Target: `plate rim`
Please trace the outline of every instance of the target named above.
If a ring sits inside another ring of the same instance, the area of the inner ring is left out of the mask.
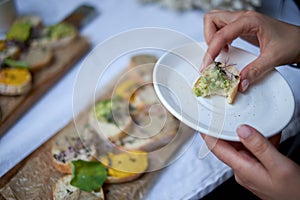
[[[198,125],[198,126],[186,119],[171,106],[163,96],[159,87],[159,85],[157,81],[157,77],[156,75],[159,68],[160,67],[158,67],[163,59],[171,53],[173,52],[173,54],[175,49],[168,51],[161,55],[155,64],[154,67],[152,75],[153,79],[153,84],[155,91],[156,94],[163,105],[170,113],[183,123],[196,131],[216,138],[225,140],[230,141],[240,141],[238,135],[216,134],[208,133],[210,132],[206,129]],[[291,121],[295,113],[295,97],[292,89],[290,85],[284,76],[274,67],[274,72],[271,73],[276,73],[282,78],[284,85],[285,83],[288,89],[289,87],[290,98],[292,101],[290,102],[291,104],[292,111],[288,117],[289,117],[286,124],[277,130],[270,134],[266,135],[263,133],[261,134],[268,138],[273,136],[277,134],[285,128],[286,128]],[[230,45],[230,47],[239,51],[242,51],[257,58],[257,56],[250,52],[235,46]],[[199,44],[203,49],[203,44],[206,49],[207,46],[205,42],[197,42],[198,46]]]

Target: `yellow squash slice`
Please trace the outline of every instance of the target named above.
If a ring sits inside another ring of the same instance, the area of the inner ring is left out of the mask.
[[[30,90],[31,86],[32,77],[29,71],[30,70],[25,69],[11,68],[5,68],[0,70],[0,94],[5,95],[19,95],[27,93]]]
[[[101,163],[107,167],[108,171],[108,176],[106,180],[106,183],[121,183],[131,181],[136,179],[146,171],[148,167],[148,156],[146,152],[138,151],[132,151],[130,152],[126,152],[118,154],[113,154],[115,153],[110,152],[104,157],[102,157],[101,162]]]

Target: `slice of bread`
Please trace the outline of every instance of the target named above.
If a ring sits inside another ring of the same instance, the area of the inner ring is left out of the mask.
[[[39,70],[45,67],[49,66],[53,58],[53,53],[51,49],[50,48],[42,47],[32,47],[27,50],[27,51],[22,53],[20,59],[22,61],[28,64],[30,67],[29,69],[34,72]]]
[[[65,134],[61,134],[56,137],[52,142],[51,151],[51,153],[53,164],[57,170],[63,173],[71,174],[72,172],[72,167],[71,163],[73,160],[77,160],[79,159],[88,161],[91,160],[95,160],[96,156],[96,149],[94,145],[90,141],[92,137],[89,132],[85,131],[82,136],[86,137],[84,138],[79,136],[77,133],[73,132],[66,132]]]
[[[28,69],[10,68],[2,68],[4,69],[0,69],[0,94],[5,95],[13,96],[17,95],[21,95],[27,93],[31,89],[32,85],[32,78],[31,74]]]
[[[118,146],[127,150],[139,150],[147,152],[151,152],[163,147],[168,144],[173,140],[176,135],[179,128],[179,121],[172,116],[171,114],[167,114],[167,118],[163,117],[159,123],[160,124],[156,124],[157,120],[149,126],[142,127],[134,129],[130,132],[130,134],[125,137],[119,139],[115,144]],[[154,129],[156,131],[151,131]],[[155,116],[151,116],[155,118]]]
[[[37,38],[32,40],[30,45],[34,47],[45,47],[54,49],[63,47],[69,44],[77,37],[78,37],[78,32],[75,27],[69,24],[64,23],[61,23],[50,26],[44,28],[40,38]]]
[[[142,83],[152,83],[152,75],[154,66],[158,58],[153,55],[145,54],[140,54],[142,55],[137,55],[132,57],[129,66],[129,68],[133,71],[138,74],[138,75],[142,81]]]
[[[193,86],[193,90],[196,96],[206,97],[216,95],[223,96],[227,98],[227,102],[231,105],[234,101],[235,97],[237,93],[238,87],[240,80],[239,70],[233,65],[228,65],[224,63],[218,62],[214,62],[208,66],[197,80]]]
[[[91,109],[89,117],[89,124],[93,129],[102,139],[109,140],[113,142],[125,136],[127,131],[130,129],[131,123],[131,118],[128,111],[129,107],[128,103],[121,99],[105,99],[97,102],[95,106]]]
[[[129,68],[132,68],[147,64],[152,64],[154,66],[157,61],[157,57],[152,55],[146,54],[141,54],[139,55],[133,56],[131,59],[129,66]]]
[[[26,22],[30,24],[31,24],[32,27],[41,27],[42,25],[42,21],[41,17],[40,17],[36,15],[26,15],[24,16],[20,16],[14,21],[19,22]]]
[[[19,46],[18,46],[14,43],[8,44],[9,42],[4,40],[0,40],[0,60],[5,60],[3,59],[8,58],[16,59],[18,58],[21,52],[21,50]]]
[[[117,145],[128,150],[135,150],[152,151],[161,147],[167,144],[172,140],[176,133],[179,123],[161,104],[156,94],[152,84],[147,84],[138,88],[132,95],[130,104],[131,110],[131,115],[133,122],[132,128],[128,131],[126,137],[120,138],[114,143]]]
[[[131,106],[137,109],[138,110],[142,110],[145,108],[143,107],[148,107],[156,104],[160,104],[160,102],[157,96],[156,95],[154,88],[152,84],[145,84],[143,85],[142,85],[138,88],[135,90],[130,99]]]
[[[105,200],[103,191],[102,187],[101,190],[97,192],[89,192],[83,191],[78,188],[71,185],[70,182],[72,178],[72,176],[70,175],[66,175],[58,179],[53,189],[53,199],[56,200],[88,200],[86,199],[93,200]]]

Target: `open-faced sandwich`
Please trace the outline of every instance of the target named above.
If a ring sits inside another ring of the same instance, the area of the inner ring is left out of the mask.
[[[78,32],[76,28],[72,25],[67,23],[62,22],[53,25],[44,27],[40,34],[37,38],[33,39],[31,43],[31,46],[40,47],[57,48],[65,46],[75,39],[78,35]]]
[[[32,78],[31,74],[28,69],[14,68],[3,68],[5,69],[0,69],[0,94],[5,95],[13,96],[15,95],[19,95],[27,93],[31,89],[32,83]]]
[[[127,103],[123,100],[117,97],[116,98],[100,100],[96,104],[90,111],[89,122],[90,125],[98,135],[102,138],[107,139],[113,142],[126,135],[126,133],[130,127],[132,121],[128,112],[129,107]]]
[[[52,142],[51,151],[52,160],[53,164],[57,170],[63,173],[71,174],[72,170],[72,166],[71,162],[79,159],[87,161],[96,160],[96,148],[90,141],[92,137],[90,133],[86,131],[80,137],[77,133],[73,132],[67,132],[63,134],[58,135]]]
[[[107,177],[105,181],[107,183],[122,183],[132,181],[138,178],[147,170],[148,166],[148,155],[146,152],[140,151],[126,151],[128,152],[116,153],[108,152],[107,154],[102,157],[100,161],[107,169]]]
[[[228,65],[224,63],[220,62],[214,62],[208,66],[203,72],[199,78],[198,78],[193,87],[193,91],[197,97],[206,97],[214,95],[218,95],[223,96],[227,98],[227,102],[231,104],[233,103],[237,92],[240,79],[239,70],[233,65]]]
[[[156,59],[152,56],[140,55],[142,56],[134,56],[130,63],[130,75],[136,79],[129,79],[129,77],[125,80],[120,80],[120,84],[116,85],[114,92],[119,98],[99,100],[91,111],[89,123],[95,132],[99,135],[110,141],[115,145],[123,149],[130,150],[153,151],[169,143],[175,136],[179,127],[179,121],[174,118],[166,109],[162,107],[151,82],[153,66]],[[146,65],[141,63],[148,63]]]
[[[37,16],[24,16],[22,17],[18,17],[11,26],[9,30],[7,31],[6,36],[3,40],[0,40],[0,94],[5,95],[13,96],[18,95],[22,95],[28,93],[32,87],[32,72],[36,71],[44,67],[49,66],[50,62],[52,61],[53,55],[52,51],[46,47],[42,47],[32,48],[31,43],[34,38],[39,37],[38,33],[40,29],[43,29],[42,24],[41,18]]]
[[[53,199],[56,200],[104,200],[104,195],[102,187],[97,191],[93,191],[89,192],[82,190],[79,188],[72,185],[71,186],[72,175],[66,175],[62,177],[56,182],[56,183],[53,189]]]
[[[140,150],[149,152],[159,148],[169,143],[177,133],[179,125],[178,121],[164,108],[162,106],[159,101],[152,84],[147,84],[140,87],[134,91],[130,98],[130,116],[133,122],[132,128],[128,131],[126,136],[118,139],[115,144],[125,149],[130,150]]]
[[[105,199],[102,187],[104,183],[122,183],[132,181],[140,177],[147,170],[148,166],[148,155],[146,152],[138,151],[125,152],[117,153],[107,152],[107,154],[101,157],[100,161],[73,160],[70,162],[72,167],[71,176],[70,174],[62,176],[56,183],[53,188],[53,198],[56,200],[74,199],[79,200],[91,199],[94,200],[101,200]]]

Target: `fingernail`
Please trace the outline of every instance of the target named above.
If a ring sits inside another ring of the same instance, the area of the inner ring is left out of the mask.
[[[248,127],[244,125],[242,125],[237,128],[237,132],[239,137],[245,139],[249,137],[252,133],[251,129]]]
[[[242,92],[246,91],[249,85],[249,81],[246,79],[244,80],[243,80],[241,84],[242,88]]]

